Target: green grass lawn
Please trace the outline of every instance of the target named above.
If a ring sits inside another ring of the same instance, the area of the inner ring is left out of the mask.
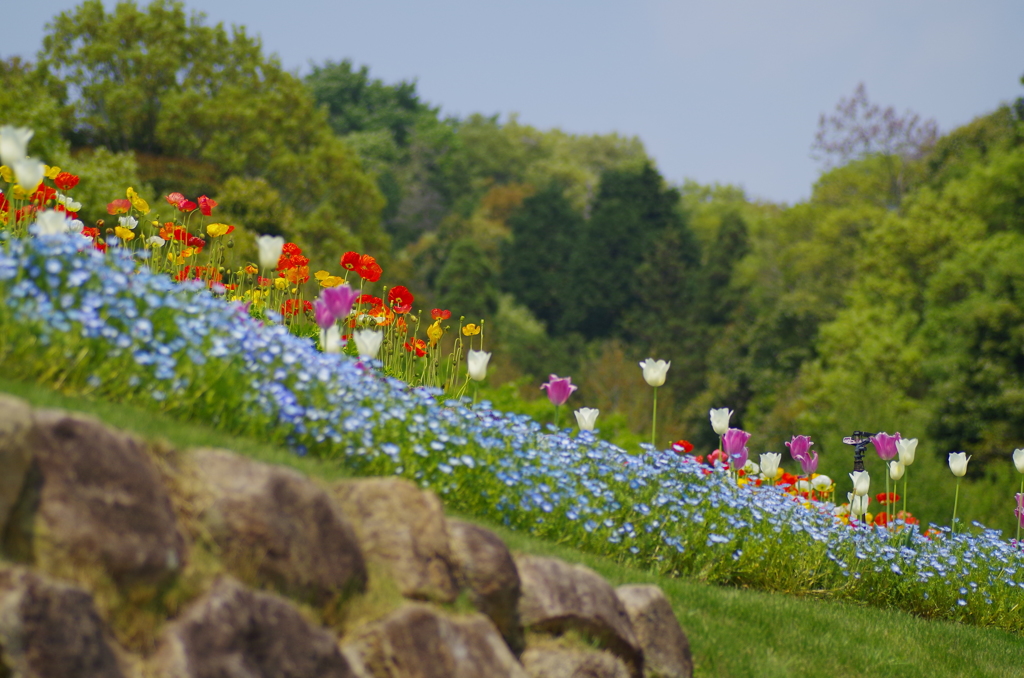
[[[613,584],[652,583],[663,588],[691,642],[697,676],[889,676],[933,678],[973,676],[1024,677],[1024,638],[1007,632],[918,618],[906,613],[847,603],[707,585],[693,580],[661,577],[641,569],[624,566],[606,558],[581,553],[567,547],[483,523],[498,533],[513,550],[556,557],[594,568]],[[177,447],[210,446],[228,448],[266,462],[290,466],[310,475],[329,480],[347,476],[345,469],[333,462],[298,457],[287,450],[252,439],[233,437],[199,422],[183,422],[125,404],[69,397],[38,385],[0,379],[0,390],[25,399],[37,406],[58,407],[93,414],[110,424],[149,438],[162,437]]]

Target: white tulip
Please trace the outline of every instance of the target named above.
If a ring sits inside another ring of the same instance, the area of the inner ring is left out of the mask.
[[[968,461],[971,457],[962,452],[948,454],[948,462],[951,472],[958,477],[963,477],[966,473]]]
[[[261,235],[257,240],[257,244],[259,253],[259,258],[261,269],[268,270],[276,269],[286,240],[282,237],[278,236]]]
[[[376,357],[379,351],[383,338],[383,332],[371,330],[356,330],[353,335],[359,357],[367,359],[371,359]]]
[[[892,480],[897,481],[903,477],[905,470],[905,465],[900,461],[895,460],[888,463],[889,471],[889,475]]]
[[[865,495],[869,492],[870,486],[870,477],[867,471],[856,471],[849,474],[854,486],[854,493],[859,496]]]
[[[774,479],[777,474],[778,467],[781,460],[782,455],[778,453],[764,453],[759,456],[761,473],[766,479]]]
[[[13,163],[25,158],[27,151],[27,145],[34,133],[30,128],[18,128],[8,125],[0,127],[0,162],[7,165],[13,166]]]
[[[852,493],[848,493],[848,497],[850,504],[850,513],[855,516],[861,516],[868,511],[867,510],[870,499],[867,495],[857,495]]]
[[[583,407],[574,412],[578,425],[581,431],[592,431],[595,426],[596,420],[599,414],[599,409]]]
[[[11,163],[11,167],[14,172],[17,182],[20,185],[27,191],[31,192],[35,190],[39,183],[43,180],[45,170],[44,163],[32,158],[22,158]]]
[[[1019,473],[1024,474],[1024,448],[1014,449],[1013,456],[1013,461],[1015,466]]]
[[[639,364],[643,371],[643,376],[648,385],[655,387],[660,387],[665,383],[667,372],[672,362],[667,362],[663,360],[656,360],[649,358]]]
[[[490,352],[479,351],[470,349],[467,353],[467,366],[469,377],[475,381],[482,381],[486,378],[486,374],[489,360],[491,356]]]
[[[36,219],[37,232],[39,236],[55,235],[65,233],[71,230],[70,220],[65,213],[53,211],[45,211],[37,214]]]
[[[814,490],[819,492],[823,492],[827,490],[832,486],[832,479],[826,475],[816,475],[811,481],[811,485]]]
[[[715,432],[720,436],[725,434],[729,428],[729,421],[733,411],[726,408],[719,408],[717,409],[711,409],[709,413],[712,426]]]
[[[325,353],[341,353],[345,345],[342,341],[339,326],[333,325],[325,330],[321,329],[320,335],[321,345]]]
[[[918,441],[915,437],[911,439],[901,439],[896,441],[899,458],[900,463],[905,467],[911,465],[914,461]]]

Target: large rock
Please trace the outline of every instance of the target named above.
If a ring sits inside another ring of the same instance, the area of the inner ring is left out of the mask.
[[[156,467],[139,441],[82,415],[53,410],[35,410],[30,428],[21,435],[0,435],[0,458],[21,459],[24,445],[31,454],[31,461],[4,529],[4,552],[11,558],[32,562],[45,550],[53,563],[73,562],[97,564],[118,582],[159,582],[179,571],[186,557],[186,544],[177,524],[170,497]]]
[[[600,575],[585,567],[566,563],[556,559],[525,555],[519,555],[515,559],[521,582],[520,615],[525,627],[539,632],[560,633],[569,630],[580,631],[595,638],[625,662],[634,678],[641,678],[643,671],[643,657],[629,618],[614,590]]]
[[[692,658],[688,641],[675,616],[670,603],[660,588],[652,585],[630,585],[618,587],[615,591],[626,611],[643,652],[646,672],[659,678],[691,678],[693,671]]]
[[[343,650],[358,678],[528,678],[491,622],[482,615],[476,614],[459,618],[450,617],[430,606],[419,603],[408,603],[387,617],[361,629],[343,644]]]
[[[517,654],[523,649],[523,636],[518,611],[520,591],[520,581],[513,557],[502,540],[491,531],[476,525],[455,519],[448,519],[447,524],[457,581],[460,586],[470,591],[474,605],[491,619],[513,651]]]
[[[33,424],[31,407],[25,401],[0,393],[0,526],[6,525],[11,512],[16,504],[32,462],[33,456],[31,449],[27,443],[27,435]]]
[[[558,648],[535,648],[531,647],[524,652],[521,658],[524,667],[531,678],[630,678],[630,673],[625,664],[621,659],[607,651]]]
[[[40,678],[121,678],[125,675],[114,644],[94,606],[92,596],[79,588],[61,583],[20,568],[2,568],[0,572],[0,647],[2,651],[0,674]]]
[[[152,674],[165,678],[348,678],[353,675],[332,634],[309,623],[292,603],[276,595],[249,590],[233,579],[225,577],[216,582],[210,591],[194,603],[162,632],[151,666]]]
[[[334,496],[353,525],[366,558],[388,572],[404,597],[441,602],[453,602],[458,593],[452,566],[449,539],[441,502],[433,493],[421,490],[409,481],[396,478],[375,478],[338,482],[332,488]]]
[[[289,469],[259,463],[226,451],[203,449],[193,452],[192,458],[199,477],[207,491],[201,515],[221,549],[226,563],[236,576],[270,584],[287,593],[323,604],[335,594],[363,590],[367,577],[364,559],[353,529],[331,497],[311,480]]]

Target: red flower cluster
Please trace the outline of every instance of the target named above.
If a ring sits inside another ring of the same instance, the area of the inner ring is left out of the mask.
[[[373,257],[369,255],[361,255],[353,251],[348,251],[340,258],[340,264],[343,269],[357,273],[362,278],[370,282],[377,282],[380,278],[382,273],[382,269]]]
[[[127,214],[131,208],[131,203],[127,198],[111,201],[107,206],[107,210],[109,215]]]
[[[218,268],[207,266],[194,266],[186,265],[183,269],[177,272],[174,276],[174,280],[179,282],[187,280],[206,280],[208,286],[212,287],[215,284],[221,282],[222,276]]]
[[[41,183],[31,195],[29,199],[31,203],[41,206],[56,198],[57,191],[53,188]]]
[[[182,194],[178,192],[174,192],[165,196],[165,200],[170,204],[174,206],[181,212],[190,212],[195,210],[199,206],[194,202],[189,200]]]
[[[313,311],[313,306],[311,302],[302,300],[301,305],[298,299],[288,299],[281,307],[281,314],[284,316],[294,316],[298,315],[300,311],[311,312]]]
[[[426,343],[424,340],[416,338],[409,342],[404,342],[404,348],[409,352],[414,352],[419,357],[424,357],[426,354]]]
[[[414,300],[414,296],[405,286],[399,285],[391,289],[388,293],[388,301],[395,313],[400,314],[404,314],[410,311]]]
[[[206,243],[203,239],[189,234],[184,228],[176,227],[173,223],[167,222],[160,230],[159,235],[166,240],[173,239],[180,242],[184,242],[187,246],[196,248],[201,251]]]
[[[691,452],[694,448],[693,444],[685,440],[680,440],[675,442],[671,445],[671,449],[678,455],[687,454]]]
[[[899,501],[901,497],[895,493],[888,493],[888,495],[884,493],[878,493],[875,498],[877,502],[884,504],[887,503],[895,503]]]
[[[431,315],[432,319],[437,320],[445,320],[450,319],[451,315],[451,310],[436,309],[436,308],[431,311]]]
[[[80,178],[76,175],[66,172],[60,172],[54,179],[54,183],[60,190],[65,191],[72,189],[79,183]]]
[[[278,261],[278,265],[279,277],[285,278],[290,284],[295,285],[309,281],[309,259],[302,255],[302,250],[294,243],[286,243],[282,249],[282,254]]]

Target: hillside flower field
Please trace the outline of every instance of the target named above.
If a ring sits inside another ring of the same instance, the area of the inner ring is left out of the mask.
[[[977,524],[954,531],[937,525],[925,530],[911,521],[852,519],[829,500],[833,487],[813,485],[803,494],[774,483],[777,473],[762,473],[769,482],[750,482],[760,471],[748,465],[746,441],[752,436],[728,427],[720,411],[712,417],[724,451],[709,461],[645,443],[636,451],[603,441],[593,431],[542,426],[529,417],[500,411],[463,393],[472,376],[464,373],[461,338],[484,345],[479,325],[460,326],[444,372],[429,370],[443,361],[418,360],[439,349],[444,330],[439,312],[427,327],[426,341],[412,334],[403,342],[397,328],[412,308],[412,293],[394,288],[380,312],[353,313],[353,322],[379,328],[382,335],[371,351],[340,333],[359,330],[345,322],[362,296],[329,283],[317,304],[302,298],[298,285],[310,277],[297,258],[268,287],[287,298],[256,308],[260,283],[247,291],[219,277],[216,246],[199,276],[181,251],[202,248],[197,224],[190,233],[187,217],[198,210],[208,216],[200,201],[170,202],[183,215],[180,222],[154,223],[171,237],[150,236],[148,248],[124,246],[143,239],[140,218],[149,206],[138,195],[108,209],[124,209],[118,231],[103,237],[76,223],[67,197],[54,191],[20,191],[7,180],[12,203],[1,197],[6,227],[0,230],[0,364],[13,377],[36,380],[81,395],[129,402],[212,423],[234,433],[260,436],[347,467],[356,475],[401,475],[439,493],[451,509],[667,574],[710,582],[856,601],[1024,633],[1024,552],[1018,542]],[[868,480],[852,475],[855,491],[849,497],[855,516],[867,512]],[[813,482],[809,441],[795,438],[791,450]],[[252,275],[256,281],[278,260],[302,256],[293,251],[272,252]],[[168,258],[150,238],[176,242],[181,249]],[[206,235],[213,241],[230,232],[228,225],[207,224]],[[36,167],[15,166],[18,173],[36,179]],[[778,468],[778,457],[765,455],[760,466]],[[643,375],[656,389],[665,373]],[[308,313],[317,320],[307,328],[295,324]],[[474,363],[475,380],[487,370]]]
[[[867,601],[932,616],[1023,631],[1020,608],[1024,600],[1024,561],[1020,549],[980,526],[954,534],[944,527],[928,538],[913,524],[899,530],[843,524],[827,504],[799,500],[770,485],[737,484],[730,475],[668,450],[624,451],[590,433],[544,428],[527,417],[495,411],[484,403],[439,398],[437,389],[412,387],[378,372],[379,362],[320,352],[312,340],[291,334],[285,326],[252,319],[241,304],[225,302],[199,282],[179,283],[147,269],[137,255],[119,247],[100,252],[78,233],[11,239],[5,232],[0,260],[0,354],[9,373],[36,378],[74,392],[127,400],[214,423],[232,431],[263,435],[290,445],[296,452],[334,459],[361,474],[398,474],[438,491],[453,509],[493,519],[512,527],[671,573],[720,583]]]

